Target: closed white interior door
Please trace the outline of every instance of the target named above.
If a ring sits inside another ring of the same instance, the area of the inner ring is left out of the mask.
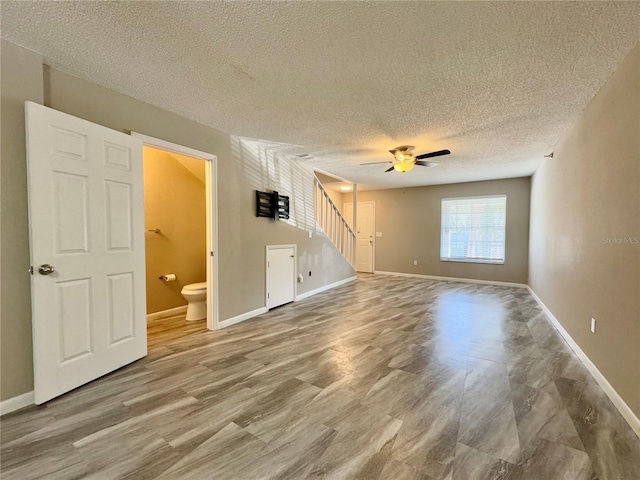
[[[356,241],[356,271],[360,272],[373,273],[374,269],[374,241],[375,219],[375,206],[374,202],[358,202],[357,207],[357,212]],[[345,218],[350,225],[353,225],[353,203],[345,203],[344,209],[345,211]]]
[[[40,404],[145,356],[147,351],[146,331],[145,272],[142,164],[142,141],[130,136],[27,101],[26,107],[29,214],[32,275],[32,313],[35,387],[35,403]]]
[[[296,273],[296,251],[295,246],[267,246],[267,308],[269,309],[294,301],[295,297]]]

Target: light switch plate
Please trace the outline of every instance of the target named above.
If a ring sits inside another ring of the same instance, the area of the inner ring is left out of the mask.
[[[376,232],[376,237],[382,237],[382,232]]]

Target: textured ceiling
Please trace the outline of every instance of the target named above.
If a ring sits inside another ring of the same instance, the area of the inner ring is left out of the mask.
[[[48,64],[231,134],[291,144],[290,155],[311,153],[304,162],[373,189],[511,177],[531,174],[639,39],[639,2],[143,2],[12,2],[2,0],[2,38],[42,54]],[[364,162],[392,159],[387,150],[402,144],[415,144],[417,153],[446,148],[453,152],[435,168],[417,168],[407,173],[384,173],[385,165],[359,166]]]

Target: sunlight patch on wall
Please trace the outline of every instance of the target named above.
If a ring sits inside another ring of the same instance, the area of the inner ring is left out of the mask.
[[[301,229],[315,231],[317,226],[314,217],[314,172],[312,167],[294,159],[294,153],[299,152],[300,147],[296,145],[231,136],[231,144],[233,157],[242,171],[245,179],[254,189],[264,191],[278,191],[281,195],[290,196],[290,219],[282,221]]]

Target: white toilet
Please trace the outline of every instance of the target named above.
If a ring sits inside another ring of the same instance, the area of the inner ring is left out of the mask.
[[[207,282],[199,282],[201,283],[196,283],[185,285],[181,291],[181,293],[188,303],[186,317],[186,321],[195,321],[205,319],[207,316],[206,306]]]

